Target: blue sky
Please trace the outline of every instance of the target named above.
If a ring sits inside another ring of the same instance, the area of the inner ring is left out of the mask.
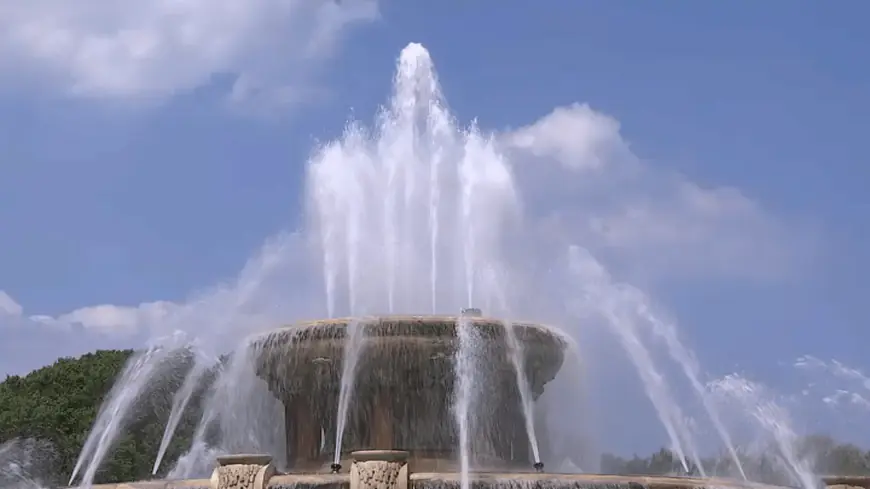
[[[620,275],[642,287],[681,322],[681,330],[711,376],[744,371],[774,386],[801,384],[791,364],[804,353],[869,370],[865,344],[870,340],[865,294],[870,277],[870,170],[865,139],[870,127],[870,69],[864,59],[870,36],[865,26],[870,6],[861,1],[673,2],[382,2],[354,0],[340,4],[268,0],[223,2],[215,9],[193,1],[185,11],[170,12],[165,1],[126,11],[97,0],[73,11],[61,0],[38,0],[0,8],[0,285],[0,369],[14,374],[101,346],[135,346],[150,334],[128,308],[155,301],[182,301],[196,291],[233,278],[269,235],[298,227],[305,162],[317,142],[339,137],[350,114],[367,121],[388,96],[396,57],[408,42],[421,42],[432,54],[449,104],[459,120],[509,135],[537,129],[535,144],[570,144],[585,137],[569,120],[534,127],[556,108],[581,103],[619,123],[618,137],[643,166],[644,202],[653,210],[639,221],[621,220],[624,234],[600,238],[600,248]],[[674,195],[683,183],[707,191],[715,210],[700,211]],[[87,320],[73,311],[99,304],[107,317]],[[633,189],[613,188],[612,200],[634,199]]]

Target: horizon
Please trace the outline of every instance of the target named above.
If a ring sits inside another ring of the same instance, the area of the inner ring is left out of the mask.
[[[707,389],[734,374],[763,386],[763,398],[777,401],[800,434],[821,430],[842,441],[870,445],[870,430],[855,429],[870,413],[870,366],[862,347],[870,337],[862,293],[870,282],[870,234],[864,219],[870,200],[861,192],[870,182],[862,136],[868,122],[870,71],[853,63],[868,35],[856,26],[860,2],[838,10],[774,2],[734,11],[720,6],[575,6],[561,1],[542,9],[469,7],[465,17],[426,24],[423,19],[442,10],[360,0],[316,8],[265,1],[251,3],[248,24],[225,12],[189,7],[178,21],[157,15],[149,21],[91,6],[75,14],[58,0],[46,0],[56,22],[38,22],[41,9],[23,6],[0,9],[0,22],[12,34],[0,38],[0,63],[7,63],[0,103],[12,115],[0,119],[8,163],[0,167],[0,228],[9,230],[0,244],[0,373],[17,374],[97,348],[136,348],[179,328],[207,343],[233,344],[253,322],[329,317],[326,293],[315,282],[301,243],[311,229],[311,186],[336,182],[349,157],[381,159],[378,112],[391,104],[391,81],[402,49],[430,52],[447,120],[459,146],[511,175],[484,188],[498,205],[483,208],[475,223],[499,236],[497,247],[523,233],[536,237],[504,249],[510,272],[539,280],[516,306],[592,340],[581,345],[594,381],[586,386],[601,404],[587,413],[604,445],[621,453],[646,453],[668,441],[637,376],[615,338],[555,309],[569,286],[604,300],[626,291],[677,332]],[[703,439],[715,437],[678,365],[657,363]],[[431,296],[447,309],[459,304],[446,280]],[[577,271],[574,285],[549,278],[537,266]],[[564,244],[581,244],[586,255],[555,261]],[[197,28],[194,37],[182,42],[170,35],[186,21]],[[509,222],[518,213],[520,231],[489,223],[490,211]],[[224,47],[211,44],[216,24],[231,27]],[[752,438],[745,419],[728,419],[730,431]],[[429,301],[406,281],[407,304]],[[384,265],[380,253],[366,252],[371,269]],[[367,130],[356,144],[348,120]],[[136,42],[118,33],[135,29],[144,37]],[[69,45],[48,42],[64,31]],[[333,171],[317,180],[312,168]],[[475,32],[471,19],[492,29]],[[575,30],[569,19],[582,19],[584,28]],[[350,200],[335,215],[355,209]],[[30,21],[33,31],[13,28]],[[372,284],[369,296],[384,299]]]

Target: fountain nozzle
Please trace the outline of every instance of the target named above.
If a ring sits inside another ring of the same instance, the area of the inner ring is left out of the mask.
[[[338,474],[342,468],[342,465],[339,463],[334,463],[330,466],[332,474]]]
[[[482,317],[482,313],[481,309],[477,308],[470,307],[468,308],[463,308],[460,312],[461,316],[472,317]]]
[[[533,466],[537,473],[542,473],[544,469],[544,464],[541,462],[535,462]]]

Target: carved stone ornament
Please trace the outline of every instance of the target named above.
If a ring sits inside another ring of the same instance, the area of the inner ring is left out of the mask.
[[[409,455],[407,451],[385,450],[370,450],[366,451],[356,451],[351,454],[353,460],[350,477],[350,489],[408,489],[409,473],[407,460]]]
[[[271,455],[241,454],[217,457],[218,466],[213,472],[210,480],[212,489],[266,489],[270,478],[276,473],[276,469],[271,463]]]

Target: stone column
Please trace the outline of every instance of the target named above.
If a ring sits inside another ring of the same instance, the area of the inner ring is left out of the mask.
[[[266,489],[270,478],[276,473],[276,469],[271,463],[272,457],[268,455],[244,454],[217,457],[218,467],[214,470],[210,479],[211,489]]]
[[[367,451],[356,451],[351,454],[353,460],[350,475],[350,489],[409,489],[409,474],[408,461],[409,453],[405,451],[389,450],[369,450]]]
[[[405,421],[403,420],[395,420],[393,410],[393,400],[388,391],[384,389],[380,389],[375,395],[375,400],[373,405],[371,435],[370,443],[372,447],[381,450],[387,450],[395,446],[394,433],[394,428],[393,424],[397,421]]]
[[[299,395],[285,402],[285,420],[286,442],[288,457],[288,466],[294,468],[306,468],[320,457],[321,427],[313,413],[311,403]]]

